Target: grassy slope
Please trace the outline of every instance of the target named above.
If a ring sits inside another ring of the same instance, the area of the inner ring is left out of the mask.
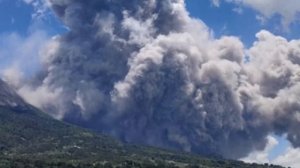
[[[234,167],[277,167],[274,166],[247,164],[237,161],[219,160],[207,159],[199,156],[172,152],[155,148],[130,145],[125,145],[107,136],[96,134],[87,130],[55,120],[33,108],[27,109],[9,109],[0,107],[0,168],[21,167],[36,167],[40,168],[47,167],[102,167],[164,167],[220,167],[225,168]]]

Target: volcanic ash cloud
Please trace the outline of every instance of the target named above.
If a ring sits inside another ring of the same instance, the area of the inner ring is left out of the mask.
[[[204,154],[219,154],[227,158],[240,158],[246,156],[250,151],[264,149],[267,137],[270,133],[287,134],[294,146],[299,146],[299,119],[300,102],[299,67],[300,41],[288,41],[263,30],[257,34],[258,41],[247,51],[238,38],[225,36],[218,39],[214,38],[209,28],[202,21],[191,18],[187,12],[183,0],[83,0],[50,0],[52,9],[69,29],[67,33],[53,39],[43,54],[43,64],[45,68],[30,84],[21,87],[19,91],[27,100],[58,118],[116,136],[126,142],[151,145]],[[250,62],[245,63],[245,55],[249,56]]]

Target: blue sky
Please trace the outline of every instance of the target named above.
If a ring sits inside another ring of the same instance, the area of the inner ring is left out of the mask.
[[[207,26],[213,30],[216,37],[219,37],[223,35],[229,35],[238,36],[243,41],[246,46],[250,46],[255,40],[255,35],[260,29],[265,29],[277,35],[281,35],[288,39],[300,38],[300,32],[296,30],[300,29],[300,23],[292,23],[287,31],[280,28],[279,16],[271,17],[273,18],[267,20],[267,23],[263,24],[256,18],[258,14],[256,11],[248,7],[242,8],[232,3],[222,3],[220,7],[214,6],[210,0],[186,0],[187,8],[191,15],[193,17],[201,19]],[[34,29],[42,29],[50,35],[58,34],[66,30],[63,26],[55,17],[51,15],[37,21],[32,19],[32,15],[34,11],[33,7],[25,3],[21,0],[1,0],[0,11],[1,15],[0,16],[0,34],[15,32],[22,36],[26,36]],[[236,10],[242,10],[241,14]]]
[[[233,3],[222,2],[219,6],[214,5],[211,0],[186,0],[187,8],[192,17],[200,19],[210,28],[211,28],[217,38],[224,35],[231,35],[239,37],[246,47],[250,47],[255,40],[255,34],[262,29],[265,29],[277,35],[283,36],[288,39],[300,39],[300,22],[293,22],[289,24],[287,29],[281,25],[281,16],[276,14],[272,17],[268,17],[263,24],[257,17],[263,15],[253,7],[247,5],[243,6]],[[5,52],[6,48],[10,52],[15,47],[25,45],[31,38],[38,39],[39,44],[44,40],[50,38],[54,35],[62,33],[66,31],[63,25],[51,14],[41,18],[33,18],[33,13],[36,11],[34,7],[25,3],[21,0],[0,0],[0,57],[1,61],[0,66],[5,67],[9,65],[18,54],[23,54],[23,49],[12,54]],[[271,160],[282,154],[290,145],[285,139],[284,137],[278,137],[274,136],[278,142],[278,145],[272,148],[269,152],[268,158]],[[36,55],[40,46],[34,47],[26,54]],[[26,65],[29,73],[30,72],[30,65]],[[10,42],[16,39],[16,43]],[[25,60],[29,58],[24,58]]]
[[[10,1],[6,0],[1,2],[0,9],[1,13],[0,18],[1,22],[0,23],[0,32],[2,33],[13,32],[17,32],[20,34],[25,34],[30,24],[31,20],[31,14],[32,10],[30,6],[24,4],[23,2],[19,1]]]
[[[0,34],[10,33],[15,32],[13,33],[17,33],[22,36],[27,36],[34,31],[38,29],[45,31],[50,35],[54,35],[62,32],[66,30],[65,29],[58,19],[56,19],[53,15],[49,15],[46,17],[38,19],[33,19],[33,13],[35,12],[34,7],[25,3],[21,0],[0,0]]]
[[[280,16],[275,16],[267,20],[267,23],[263,24],[256,18],[258,14],[255,10],[247,7],[243,8],[236,5],[232,3],[222,3],[220,7],[214,6],[210,0],[186,0],[187,8],[191,15],[196,18],[200,18],[205,23],[212,29],[217,37],[224,35],[231,35],[238,36],[243,41],[246,46],[250,46],[255,40],[255,34],[262,29],[265,29],[277,35],[281,35],[288,39],[294,39],[300,37],[300,32],[298,31],[300,27],[299,23],[293,23],[289,26],[289,30],[283,30],[280,26]],[[240,14],[238,10],[242,10]]]

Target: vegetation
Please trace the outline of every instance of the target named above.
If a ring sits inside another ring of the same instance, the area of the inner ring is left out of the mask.
[[[155,148],[124,144],[110,137],[92,132],[78,127],[55,120],[36,109],[32,107],[19,109],[17,108],[10,108],[0,107],[0,167],[3,168],[92,168],[236,168],[282,168],[279,166],[271,165],[247,164],[240,161],[235,161],[219,159],[210,159],[196,155],[169,151]]]

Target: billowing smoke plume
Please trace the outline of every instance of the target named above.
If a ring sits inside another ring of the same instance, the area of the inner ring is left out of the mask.
[[[190,17],[185,8],[184,0],[50,0],[51,8],[69,29],[69,32],[54,39],[43,54],[43,63],[45,68],[30,85],[22,87],[19,91],[27,100],[58,118],[113,135],[127,142],[145,144],[205,154],[219,154],[229,158],[240,158],[255,150],[265,148],[267,135],[271,133],[283,134],[287,133],[290,141],[296,146],[300,145],[300,132],[295,129],[300,127],[300,87],[298,83],[300,72],[300,41],[288,41],[264,31],[258,33],[258,40],[246,55],[250,57],[250,62],[245,63],[244,46],[237,37],[224,37],[216,40],[205,24]]]

